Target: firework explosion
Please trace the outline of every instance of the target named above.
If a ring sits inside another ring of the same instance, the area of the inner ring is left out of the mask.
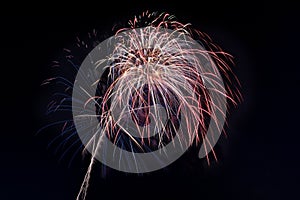
[[[72,108],[73,120],[64,121],[63,132],[77,132],[85,148],[91,155],[91,161],[77,199],[85,199],[91,172],[95,159],[111,167],[125,172],[138,173],[153,171],[168,165],[184,153],[191,144],[201,145],[199,157],[206,157],[209,164],[208,152],[212,152],[214,159],[218,159],[213,149],[223,128],[225,120],[228,101],[236,105],[241,96],[234,84],[238,82],[227,63],[232,63],[232,57],[213,44],[208,36],[198,30],[192,29],[190,24],[183,24],[175,20],[174,16],[164,13],[160,14],[145,12],[129,21],[128,26],[118,29],[114,36],[99,44],[93,45],[93,49],[79,67],[74,65],[78,72],[74,84],[63,78],[55,78],[44,82],[61,81],[69,89],[73,89],[72,96],[63,98],[58,104],[51,103],[50,110],[58,111],[70,108],[70,104],[66,105],[66,102],[72,102]],[[88,49],[87,44],[78,40],[78,44]]]

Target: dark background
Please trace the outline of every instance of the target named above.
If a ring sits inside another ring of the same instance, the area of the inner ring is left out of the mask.
[[[50,69],[51,62],[60,56],[62,48],[71,46],[78,35],[88,32],[95,28],[101,31],[110,30],[113,24],[146,10],[155,11],[165,11],[176,15],[179,21],[192,23],[194,27],[209,34],[216,43],[235,57],[236,72],[241,81],[244,100],[237,109],[232,109],[229,119],[228,139],[221,138],[218,145],[220,150],[220,163],[207,167],[203,161],[193,161],[189,155],[185,155],[165,170],[139,176],[120,173],[111,170],[105,179],[96,172],[91,186],[89,199],[111,198],[116,199],[146,198],[157,199],[192,199],[297,199],[300,182],[298,144],[300,138],[298,129],[299,95],[299,34],[299,7],[288,3],[281,4],[260,1],[236,3],[225,1],[221,4],[213,1],[196,4],[188,1],[164,3],[147,1],[147,3],[122,3],[112,2],[105,5],[80,2],[64,6],[60,4],[26,5],[15,4],[5,8],[7,14],[2,13],[0,18],[1,78],[1,127],[0,178],[1,182],[0,199],[65,199],[75,199],[86,169],[86,162],[79,157],[68,167],[68,161],[59,161],[60,155],[55,154],[53,148],[47,149],[48,136],[35,136],[38,129],[46,123],[43,114],[49,97],[48,90],[40,87],[42,81],[51,76]]]

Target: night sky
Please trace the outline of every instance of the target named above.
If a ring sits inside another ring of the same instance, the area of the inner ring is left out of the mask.
[[[108,169],[108,175],[104,178],[95,170],[89,193],[88,199],[102,199],[108,197],[112,199],[141,199],[146,197],[153,199],[221,199],[299,199],[297,192],[300,186],[298,143],[300,138],[298,126],[300,73],[299,58],[299,8],[295,5],[264,2],[232,3],[225,1],[220,4],[213,1],[195,4],[190,2],[172,3],[149,2],[145,3],[117,3],[112,1],[111,4],[74,3],[68,6],[57,4],[46,4],[24,10],[20,4],[17,9],[12,5],[7,8],[8,14],[1,13],[0,19],[1,49],[1,124],[0,167],[0,178],[1,182],[0,199],[63,200],[75,199],[87,167],[87,158],[82,159],[79,154],[69,166],[70,155],[60,161],[61,151],[55,153],[55,147],[46,148],[49,141],[59,130],[54,128],[36,136],[37,130],[48,122],[44,114],[52,91],[40,86],[41,82],[53,75],[50,68],[52,62],[60,57],[63,49],[74,45],[77,35],[81,36],[95,29],[102,33],[110,35],[112,26],[146,10],[155,11],[164,11],[176,15],[177,19],[184,23],[190,22],[196,28],[210,35],[214,42],[234,56],[235,66],[234,70],[241,82],[244,101],[236,108],[231,109],[228,119],[227,138],[221,136],[216,150],[221,160],[208,168],[204,160],[197,160],[193,152],[188,152],[167,168],[152,173],[141,175],[126,174]]]

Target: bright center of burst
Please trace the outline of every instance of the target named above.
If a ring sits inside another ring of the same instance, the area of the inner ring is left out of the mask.
[[[167,113],[164,107],[158,103],[154,103],[153,105],[147,105],[146,108],[147,112],[145,112],[145,105],[140,105],[134,108],[135,112],[135,117],[130,117],[126,116],[130,111],[130,107],[127,112],[122,113],[115,112],[118,113],[114,116],[119,116],[118,121],[118,125],[125,131],[132,136],[141,138],[145,138],[150,137],[155,135],[163,130],[166,124],[167,120]],[[140,82],[139,87],[145,84],[149,84],[148,80],[155,82],[155,79],[159,79],[162,74],[162,67],[158,63],[158,56],[150,53],[151,55],[144,54],[143,59],[136,59],[140,61],[135,62],[133,66],[130,67],[136,74]],[[140,58],[143,56],[140,54],[135,55]],[[137,123],[141,121],[144,123]],[[141,63],[140,60],[144,60]]]

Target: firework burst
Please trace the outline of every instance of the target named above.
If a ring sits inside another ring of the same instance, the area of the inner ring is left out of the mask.
[[[228,64],[232,63],[232,57],[213,44],[207,35],[192,28],[190,24],[183,24],[175,20],[174,16],[164,13],[160,14],[145,12],[129,21],[127,27],[117,29],[114,36],[106,40],[92,50],[80,66],[75,67],[78,72],[74,84],[64,79],[68,87],[73,89],[72,96],[59,103],[55,110],[63,108],[67,100],[72,102],[73,121],[67,130],[76,130],[86,150],[92,155],[89,167],[77,199],[85,198],[92,168],[95,160],[99,160],[103,163],[111,167],[125,172],[140,173],[156,170],[166,166],[177,159],[193,143],[200,146],[199,158],[206,157],[209,164],[208,152],[212,152],[215,159],[218,159],[213,149],[223,128],[227,110],[228,100],[235,105],[242,98],[235,85],[238,81],[232,72]],[[78,43],[88,48],[84,43]],[[65,122],[64,129],[69,124]]]

